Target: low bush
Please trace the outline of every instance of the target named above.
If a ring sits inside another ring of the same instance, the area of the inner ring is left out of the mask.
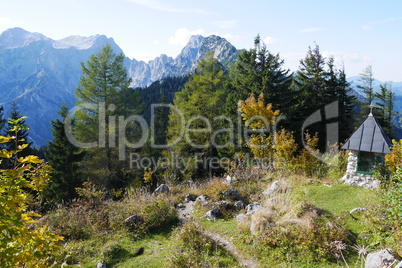
[[[230,189],[230,185],[225,182],[222,178],[212,178],[207,184],[205,190],[205,194],[211,197],[212,201],[217,201],[225,199],[224,193],[228,190]]]
[[[122,200],[118,201],[105,200],[97,203],[95,208],[92,203],[82,201],[78,201],[69,206],[60,206],[52,212],[44,223],[48,224],[53,231],[64,236],[68,240],[85,240],[100,232],[110,232],[129,231],[136,237],[140,237],[146,234],[168,228],[170,228],[179,221],[178,217],[175,212],[174,205],[168,198],[149,194],[144,191],[139,190],[130,192]],[[134,226],[125,222],[125,219],[136,214],[142,221]]]
[[[229,254],[214,241],[205,236],[202,231],[202,227],[192,222],[188,222],[183,226],[175,231],[174,237],[176,238],[177,246],[169,260],[169,267],[191,268],[218,267],[235,267],[237,263]]]

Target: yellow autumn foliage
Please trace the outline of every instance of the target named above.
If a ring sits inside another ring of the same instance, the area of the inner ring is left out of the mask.
[[[402,140],[396,141],[397,140],[392,140],[392,147],[390,148],[391,152],[391,154],[387,154],[385,157],[385,163],[390,172],[393,174],[399,169],[402,169]]]
[[[17,158],[13,169],[0,169],[0,263],[2,268],[29,267],[41,268],[42,267],[54,267],[57,265],[56,256],[60,250],[60,241],[64,238],[48,231],[46,227],[33,227],[33,224],[42,216],[35,212],[30,210],[28,206],[29,198],[33,193],[39,195],[47,185],[50,179],[51,167],[37,157],[31,155],[29,156]],[[22,146],[13,151],[2,150],[0,157],[5,158],[15,157],[15,155],[27,146]],[[4,143],[9,142],[15,139],[14,137],[0,137],[0,143]],[[17,120],[13,128],[16,132],[21,128]]]
[[[250,135],[246,144],[250,149],[256,159],[271,159],[273,151],[273,144],[272,135],[266,134],[264,133],[271,131],[271,126],[275,124],[277,118],[280,114],[280,110],[272,111],[272,104],[270,103],[266,105],[264,103],[264,95],[261,93],[257,99],[253,93],[245,101],[241,100],[238,103],[239,108],[238,111],[241,112],[242,119],[245,121],[245,125],[255,131],[259,130],[262,132],[259,134],[254,134]]]

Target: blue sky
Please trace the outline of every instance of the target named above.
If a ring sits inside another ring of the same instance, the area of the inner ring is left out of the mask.
[[[13,27],[21,27],[32,32],[39,32],[52,39],[61,39],[70,35],[90,36],[96,34],[103,34],[114,39],[128,57],[143,60],[149,60],[161,54],[176,57],[189,39],[192,34],[210,35],[215,34],[222,36],[238,48],[252,48],[255,35],[259,34],[272,53],[280,53],[281,58],[285,60],[285,66],[293,71],[297,70],[300,60],[305,56],[309,46],[319,45],[323,56],[334,56],[338,67],[344,66],[348,76],[359,75],[366,66],[372,65],[375,78],[384,81],[402,81],[402,1],[342,0],[335,1],[291,0],[274,1],[268,0],[232,1],[206,0],[201,1],[181,0],[14,0],[0,0],[0,32]]]

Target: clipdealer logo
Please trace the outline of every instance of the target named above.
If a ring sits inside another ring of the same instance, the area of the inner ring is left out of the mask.
[[[116,107],[113,103],[106,107],[106,102],[101,102],[97,105],[84,103],[71,109],[65,119],[65,132],[68,139],[74,146],[81,148],[117,148],[119,160],[124,161],[127,157],[127,148],[135,149],[142,148],[149,140],[151,148],[160,149],[167,149],[183,141],[192,147],[198,149],[202,149],[206,148],[212,144],[216,149],[231,147],[241,147],[244,142],[248,142],[251,134],[272,133],[275,141],[275,135],[278,123],[283,120],[286,120],[286,116],[281,116],[274,121],[274,124],[270,124],[266,118],[257,115],[249,120],[263,120],[265,128],[258,130],[253,130],[242,124],[242,119],[239,113],[237,117],[237,122],[238,130],[234,131],[235,125],[229,117],[221,115],[210,119],[200,115],[194,116],[186,120],[185,116],[178,107],[170,104],[151,104],[151,116],[149,125],[144,118],[138,115],[134,115],[127,117],[120,115],[112,115],[106,116],[107,111],[114,112]],[[148,139],[155,136],[155,110],[159,108],[169,108],[171,113],[177,113],[180,128],[175,139],[166,144],[156,144],[153,138]],[[303,134],[307,127],[324,120],[331,123],[326,123],[326,144],[336,144],[338,141],[338,131],[339,125],[335,120],[339,114],[337,100],[310,115],[303,123],[301,130]],[[89,142],[83,142],[79,140],[74,136],[73,121],[76,111],[85,111],[87,109],[96,110],[98,115],[98,135]],[[129,157],[130,161],[130,167],[134,164],[146,167],[166,162],[166,159],[144,159],[137,153],[130,153]],[[126,130],[130,123],[137,124],[140,137],[136,142],[130,142],[126,135]],[[302,139],[303,147],[316,157],[325,162],[326,160],[323,153],[319,153],[311,147]],[[209,135],[209,141],[203,144],[191,137],[196,133],[203,133]],[[226,143],[222,144],[218,141],[220,135],[226,135],[227,139]],[[226,128],[212,129],[218,122],[228,127]],[[177,160],[178,163],[189,164],[188,160],[172,158]],[[206,127],[202,128],[191,127],[198,123]],[[262,148],[271,145],[257,145]],[[197,161],[200,162],[200,155],[197,155]]]

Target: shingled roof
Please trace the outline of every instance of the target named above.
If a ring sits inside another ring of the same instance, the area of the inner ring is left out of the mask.
[[[380,125],[377,122],[371,112],[368,117],[358,128],[341,148],[341,149],[350,150],[369,152],[378,153],[389,154],[391,153],[389,148],[392,144],[388,136],[384,132]]]

